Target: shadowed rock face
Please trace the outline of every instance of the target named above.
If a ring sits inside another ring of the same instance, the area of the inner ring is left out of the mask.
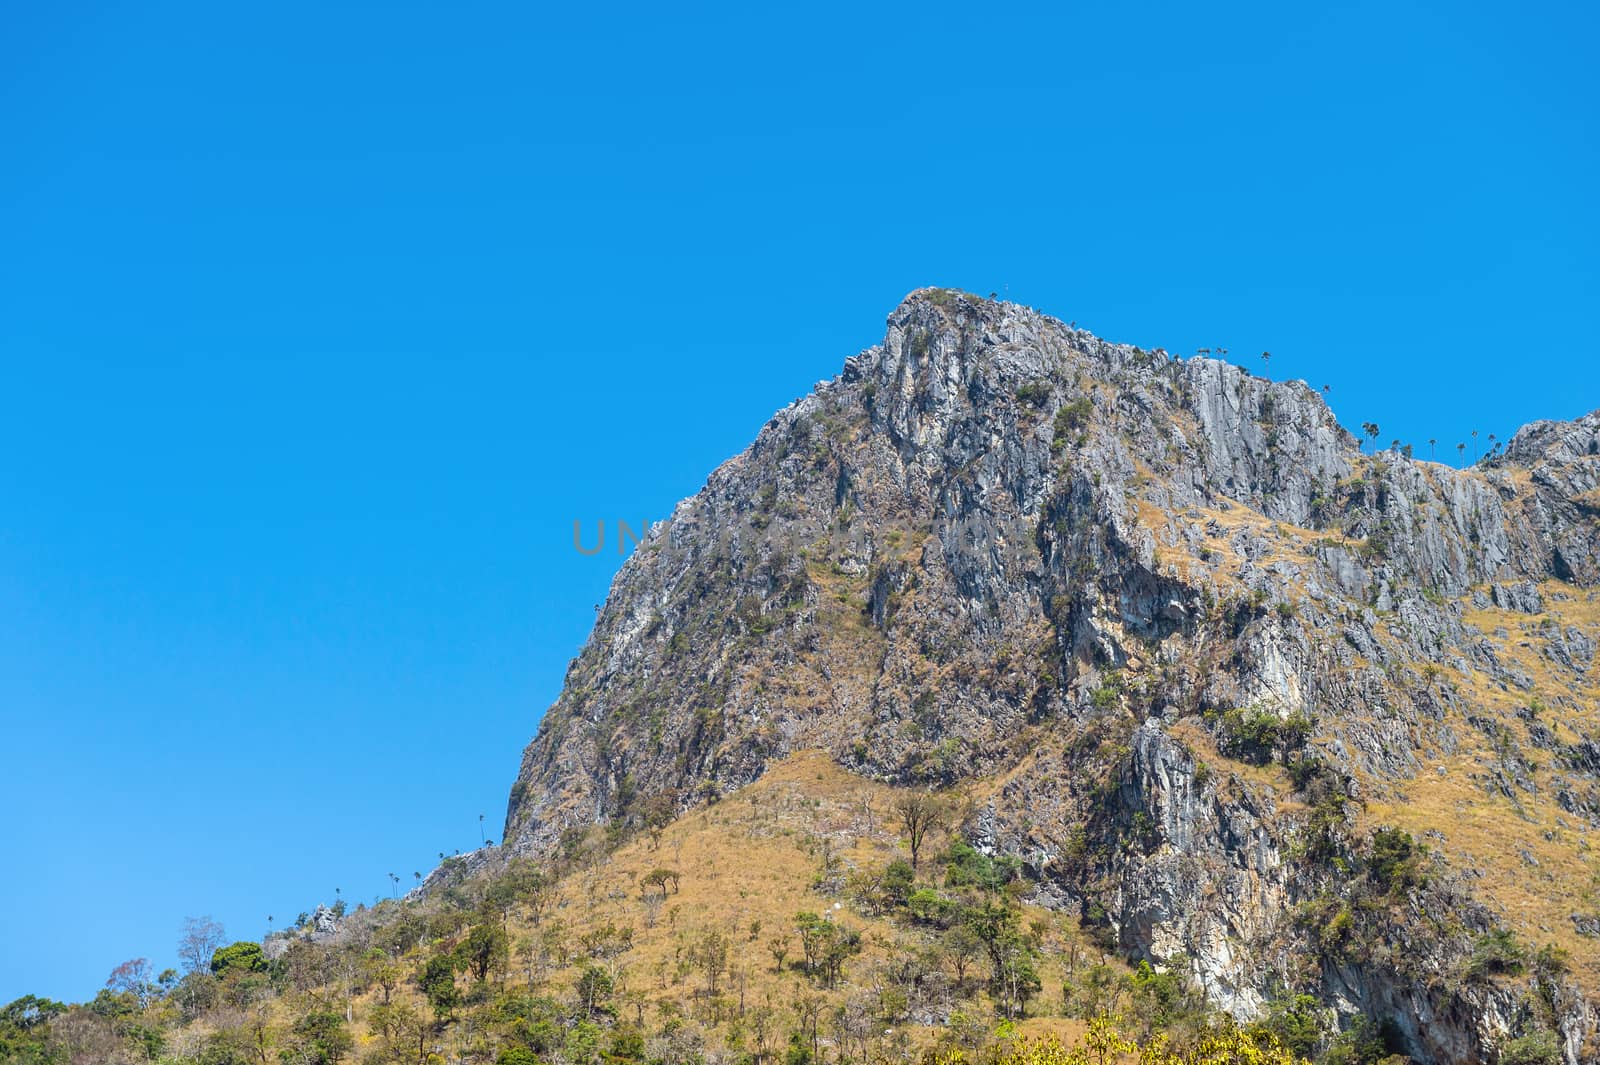
[[[1373,829],[1388,820],[1427,836],[1426,797],[1449,785],[1503,804],[1508,823],[1558,788],[1563,838],[1587,848],[1600,824],[1589,614],[1553,627],[1547,676],[1473,613],[1539,614],[1553,601],[1587,607],[1600,572],[1600,416],[1525,426],[1498,456],[1464,472],[1390,452],[1366,456],[1311,388],[1257,378],[1231,365],[1111,344],[1025,308],[934,289],[916,291],[890,316],[884,342],[847,360],[842,373],[783,411],[652,534],[620,571],[590,637],[522,760],[503,835],[511,851],[545,853],[578,827],[659,819],[754,780],[774,758],[818,747],[855,772],[912,786],[963,785],[979,800],[966,832],[984,847],[1022,857],[1046,901],[1082,914],[1125,951],[1189,968],[1221,1007],[1250,1017],[1274,988],[1314,989],[1348,1014],[1390,1016],[1422,1059],[1477,1061],[1529,1021],[1519,990],[1456,978],[1474,934],[1515,919],[1441,830],[1427,879],[1360,917],[1361,950],[1320,947],[1312,917],[1343,897]],[[1580,971],[1559,986],[1553,1018],[1574,1061],[1596,1022]],[[1600,954],[1576,915],[1542,938]],[[1547,708],[1543,735],[1513,717],[1517,700]],[[1445,767],[1484,749],[1498,760],[1479,771]],[[1554,757],[1518,758],[1532,744]]]

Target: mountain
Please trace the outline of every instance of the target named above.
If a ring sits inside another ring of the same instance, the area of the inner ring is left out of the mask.
[[[960,832],[984,854],[1019,858],[1037,903],[1075,915],[1128,957],[1187,973],[1217,1006],[1245,1020],[1288,992],[1311,994],[1349,1020],[1369,1016],[1420,1062],[1492,1061],[1506,1037],[1540,1027],[1555,1032],[1566,1060],[1595,1060],[1600,980],[1600,693],[1591,664],[1600,629],[1600,415],[1529,425],[1467,470],[1363,446],[1304,382],[1271,382],[1225,362],[1110,343],[1028,308],[944,289],[919,289],[893,311],[883,342],[848,359],[841,373],[783,411],[650,534],[626,564],[521,763],[502,836],[509,853],[544,858],[595,834],[656,826],[754,781],[794,753],[819,749],[849,773],[905,788],[959,791],[970,805]]]

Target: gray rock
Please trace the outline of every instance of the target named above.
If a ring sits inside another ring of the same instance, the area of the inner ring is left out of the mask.
[[[1408,784],[1439,756],[1458,742],[1444,718],[1463,709],[1447,678],[1424,678],[1424,665],[1457,677],[1479,669],[1508,690],[1533,686],[1499,645],[1463,622],[1458,600],[1534,615],[1547,607],[1536,585],[1554,578],[1587,588],[1600,581],[1600,526],[1588,494],[1600,484],[1600,415],[1524,427],[1499,456],[1462,471],[1388,452],[1368,456],[1304,383],[1270,382],[1213,359],[1183,359],[1104,341],[1021,306],[922,289],[891,313],[883,342],[848,359],[841,374],[775,415],[746,451],[722,464],[629,558],[521,764],[503,834],[507,853],[550,853],[569,831],[612,821],[638,825],[648,809],[682,810],[754,780],[777,758],[822,747],[852,771],[900,784],[939,785],[1018,769],[969,830],[984,846],[1023,858],[1050,904],[1101,914],[1123,950],[1158,960],[1182,955],[1214,1001],[1245,1019],[1295,974],[1292,912],[1341,880],[1302,856],[1307,817],[1238,779],[1220,788],[1176,736],[1179,726],[1209,730],[1218,745],[1235,710],[1312,724],[1308,744],[1354,798]],[[1425,946],[1421,902],[1382,931],[1409,966],[1323,967],[1318,988],[1343,1009],[1396,1012],[1420,1061],[1486,1061],[1517,1013],[1516,1001],[1449,980],[1470,937]],[[1583,747],[1567,752],[1563,810],[1583,812],[1600,770]],[[1537,789],[1528,768],[1511,749],[1481,777],[1517,802]],[[1459,870],[1429,887],[1470,926],[1491,923]],[[1593,656],[1587,635],[1558,629],[1543,640],[1553,660],[1577,668]],[[1594,1027],[1593,1013],[1576,998],[1562,1024]]]

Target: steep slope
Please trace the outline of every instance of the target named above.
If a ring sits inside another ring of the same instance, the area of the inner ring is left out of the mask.
[[[1340,1009],[1392,1021],[1423,1060],[1485,1060],[1502,1037],[1536,1023],[1559,1029],[1570,1061],[1593,1051],[1599,922],[1592,843],[1600,822],[1600,713],[1590,659],[1600,632],[1600,416],[1526,426],[1497,457],[1463,471],[1392,451],[1367,456],[1305,384],[1268,382],[1222,362],[1115,345],[1021,307],[934,288],[913,293],[890,317],[885,342],[848,360],[841,375],[771,419],[749,450],[721,466],[629,559],[521,765],[503,836],[513,851],[538,854],[591,825],[647,825],[752,781],[790,752],[819,747],[853,772],[904,786],[965,784],[989,800],[966,828],[983,846],[1023,858],[1047,902],[1106,925],[1130,955],[1188,967],[1223,1008],[1250,1017],[1275,989],[1309,989]],[[1502,928],[1568,953],[1484,961]]]

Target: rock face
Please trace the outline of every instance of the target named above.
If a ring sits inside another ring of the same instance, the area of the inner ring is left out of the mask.
[[[560,696],[524,754],[503,833],[509,851],[540,854],[587,826],[648,824],[751,781],[788,752],[821,747],[852,771],[910,786],[962,786],[980,801],[967,833],[983,847],[1023,858],[1043,900],[1076,912],[1125,952],[1189,969],[1216,1003],[1244,1018],[1285,989],[1312,990],[1340,1010],[1389,1022],[1421,1061],[1492,1061],[1502,1040],[1539,1026],[1557,1030],[1572,1061],[1595,1053],[1592,950],[1593,898],[1581,887],[1600,820],[1600,723],[1590,665],[1600,626],[1600,416],[1526,426],[1498,453],[1468,471],[1362,449],[1304,383],[1267,381],[1223,362],[1111,344],[1023,307],[933,288],[914,293],[890,316],[885,341],[847,360],[842,373],[781,412],[650,535],[622,569]],[[1472,975],[1473,943],[1500,926],[1571,952],[1570,972],[1538,976],[1538,1010],[1518,988]],[[1378,851],[1401,836],[1416,841],[1415,876],[1395,882]]]

